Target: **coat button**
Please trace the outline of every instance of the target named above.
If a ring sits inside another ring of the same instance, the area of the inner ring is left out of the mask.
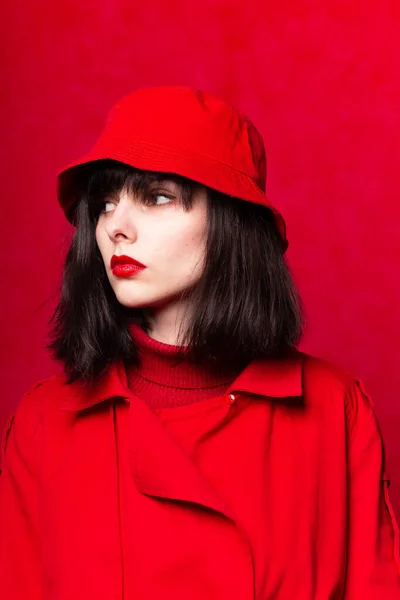
[[[233,394],[234,393],[229,393],[227,396],[227,400],[229,404],[234,404],[237,398],[237,395]]]

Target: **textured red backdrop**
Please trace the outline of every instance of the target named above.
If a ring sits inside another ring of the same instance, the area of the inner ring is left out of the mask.
[[[47,321],[58,290],[62,260],[71,233],[55,200],[55,172],[88,148],[98,134],[110,104],[137,86],[172,83],[187,84],[207,89],[247,110],[264,135],[269,159],[268,193],[286,215],[291,245],[288,255],[308,312],[308,331],[301,348],[329,359],[362,378],[374,399],[388,446],[394,504],[400,515],[400,375],[398,342],[400,333],[399,228],[400,6],[398,0],[375,2],[348,0],[253,2],[221,0],[147,2],[100,0],[95,2],[19,0],[2,6],[1,37],[2,124],[1,167],[2,221],[1,252],[3,259],[0,315],[2,320],[0,426],[28,386],[54,369],[44,347]]]

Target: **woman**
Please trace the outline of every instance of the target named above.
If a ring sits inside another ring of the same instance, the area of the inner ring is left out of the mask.
[[[302,327],[300,302],[283,257],[287,246],[284,219],[265,196],[265,152],[260,134],[244,115],[209,94],[179,86],[138,90],[114,106],[101,137],[88,155],[59,173],[59,201],[67,217],[77,228],[65,263],[62,293],[53,321],[52,350],[65,369],[65,375],[37,383],[25,396],[5,431],[1,500],[0,596],[8,600],[75,600],[81,599],[248,600],[359,600],[400,598],[399,533],[389,499],[383,444],[371,401],[359,380],[296,350]]]

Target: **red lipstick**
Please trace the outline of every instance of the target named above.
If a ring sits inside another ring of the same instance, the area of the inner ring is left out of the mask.
[[[146,268],[143,264],[139,262],[128,256],[124,255],[116,256],[118,255],[113,255],[111,259],[110,266],[112,271],[115,276],[120,277],[126,277],[124,278],[135,276]]]

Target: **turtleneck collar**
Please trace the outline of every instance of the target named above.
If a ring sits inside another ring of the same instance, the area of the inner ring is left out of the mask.
[[[193,364],[187,359],[177,363],[180,347],[163,343],[153,339],[138,324],[131,324],[130,329],[133,339],[138,350],[139,365],[130,369],[128,376],[129,385],[133,392],[144,400],[153,408],[163,408],[184,405],[204,399],[224,394],[238,373],[222,374],[205,366]]]

